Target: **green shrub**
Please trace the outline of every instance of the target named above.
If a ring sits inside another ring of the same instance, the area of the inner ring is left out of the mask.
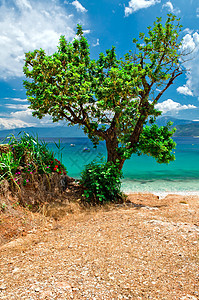
[[[32,180],[35,174],[44,174],[57,173],[61,175],[63,174],[66,175],[66,171],[64,165],[58,160],[54,157],[54,153],[49,150],[46,143],[40,141],[36,138],[26,133],[25,133],[18,138],[14,136],[10,137],[8,143],[9,147],[9,151],[6,153],[0,153],[0,182],[4,179],[8,180],[9,182],[13,182],[15,186],[25,185]]]
[[[106,202],[117,202],[122,199],[122,193],[120,192],[122,173],[118,168],[119,167],[111,162],[106,162],[100,161],[102,162],[93,161],[85,167],[82,173],[80,182],[83,186],[84,190],[83,197],[86,201],[94,204]]]
[[[16,174],[18,168],[20,163],[20,159],[15,159],[12,151],[8,151],[7,153],[2,153],[0,156],[0,183],[5,179],[7,179],[9,181],[13,181],[17,188],[19,189],[19,186],[14,177],[15,177],[14,174]]]

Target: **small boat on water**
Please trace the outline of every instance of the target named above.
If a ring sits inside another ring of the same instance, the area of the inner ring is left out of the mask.
[[[83,150],[83,152],[90,152],[90,148],[85,147]]]
[[[70,147],[75,147],[75,144],[70,144]]]

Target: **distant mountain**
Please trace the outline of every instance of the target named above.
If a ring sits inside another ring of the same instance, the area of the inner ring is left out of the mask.
[[[164,116],[166,117],[161,117],[156,120],[157,125],[160,126],[165,126],[169,121],[173,122],[173,126],[182,125],[195,123],[194,121],[183,119],[179,119],[169,116]]]
[[[27,133],[34,135],[38,135],[39,138],[56,138],[63,137],[61,138],[80,137],[86,137],[82,129],[76,125],[71,127],[65,126],[57,126],[45,128],[46,127],[34,127],[18,128],[10,130],[0,130],[0,137],[3,138],[9,135],[14,134],[16,137],[19,132],[24,131]],[[174,122],[173,123],[172,127],[175,127],[177,130],[174,135],[175,137],[182,136],[199,136],[199,122],[195,122],[190,120],[181,119],[177,119],[172,117],[160,117],[162,118],[158,118],[156,122],[158,126],[163,126],[165,125],[170,121]]]
[[[179,119],[168,116],[167,116],[157,119],[156,123],[160,126],[165,126],[170,120],[174,124],[171,126],[176,128],[176,133],[175,131],[174,137],[189,136],[199,136],[199,122],[191,121],[192,120]]]
[[[42,128],[37,127],[33,127],[19,128],[8,130],[0,130],[0,137],[6,137],[9,135],[14,134],[16,137],[20,132],[24,131],[27,133],[34,135],[38,135],[39,138],[50,137],[54,137],[52,138],[59,137],[85,137],[85,135],[82,129],[80,129],[77,125],[75,126],[70,127],[68,126],[57,126],[45,128],[46,127],[40,127]]]
[[[189,136],[195,136],[199,137],[199,122],[194,122],[194,123],[182,125],[178,125],[174,127],[177,129],[174,135],[174,137]]]

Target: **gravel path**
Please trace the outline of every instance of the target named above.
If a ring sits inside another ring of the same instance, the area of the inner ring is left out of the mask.
[[[0,299],[108,299],[191,299],[195,300],[199,298],[199,199],[195,197],[188,197],[186,201],[178,196],[169,196],[163,200],[156,198],[150,199],[150,196],[133,195],[128,198],[133,202],[127,206],[118,205],[107,210],[103,209],[66,216],[54,223],[51,227],[34,232],[4,245],[0,249]]]

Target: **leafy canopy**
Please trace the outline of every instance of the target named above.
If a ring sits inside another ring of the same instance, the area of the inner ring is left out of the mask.
[[[158,162],[168,162],[175,159],[171,152],[175,145],[171,137],[174,131],[169,129],[169,125],[159,128],[154,123],[156,118],[162,113],[156,109],[155,105],[162,95],[182,72],[179,51],[180,46],[179,35],[181,29],[180,20],[170,13],[163,27],[161,18],[157,18],[153,28],[148,27],[148,34],[140,33],[140,41],[133,39],[135,51],[129,51],[122,59],[117,59],[115,47],[108,49],[105,54],[100,52],[98,60],[91,60],[87,39],[83,35],[82,27],[78,24],[76,38],[71,42],[67,42],[64,36],[60,37],[58,49],[54,54],[48,55],[41,49],[26,53],[24,72],[28,79],[24,83],[34,116],[41,118],[47,114],[51,116],[53,121],[66,120],[69,125],[80,124],[96,146],[100,140],[105,140],[108,152],[108,160],[115,162],[119,160],[122,166],[125,159],[130,157],[132,153],[142,153],[151,155],[156,158]],[[151,126],[145,126],[148,120]]]

